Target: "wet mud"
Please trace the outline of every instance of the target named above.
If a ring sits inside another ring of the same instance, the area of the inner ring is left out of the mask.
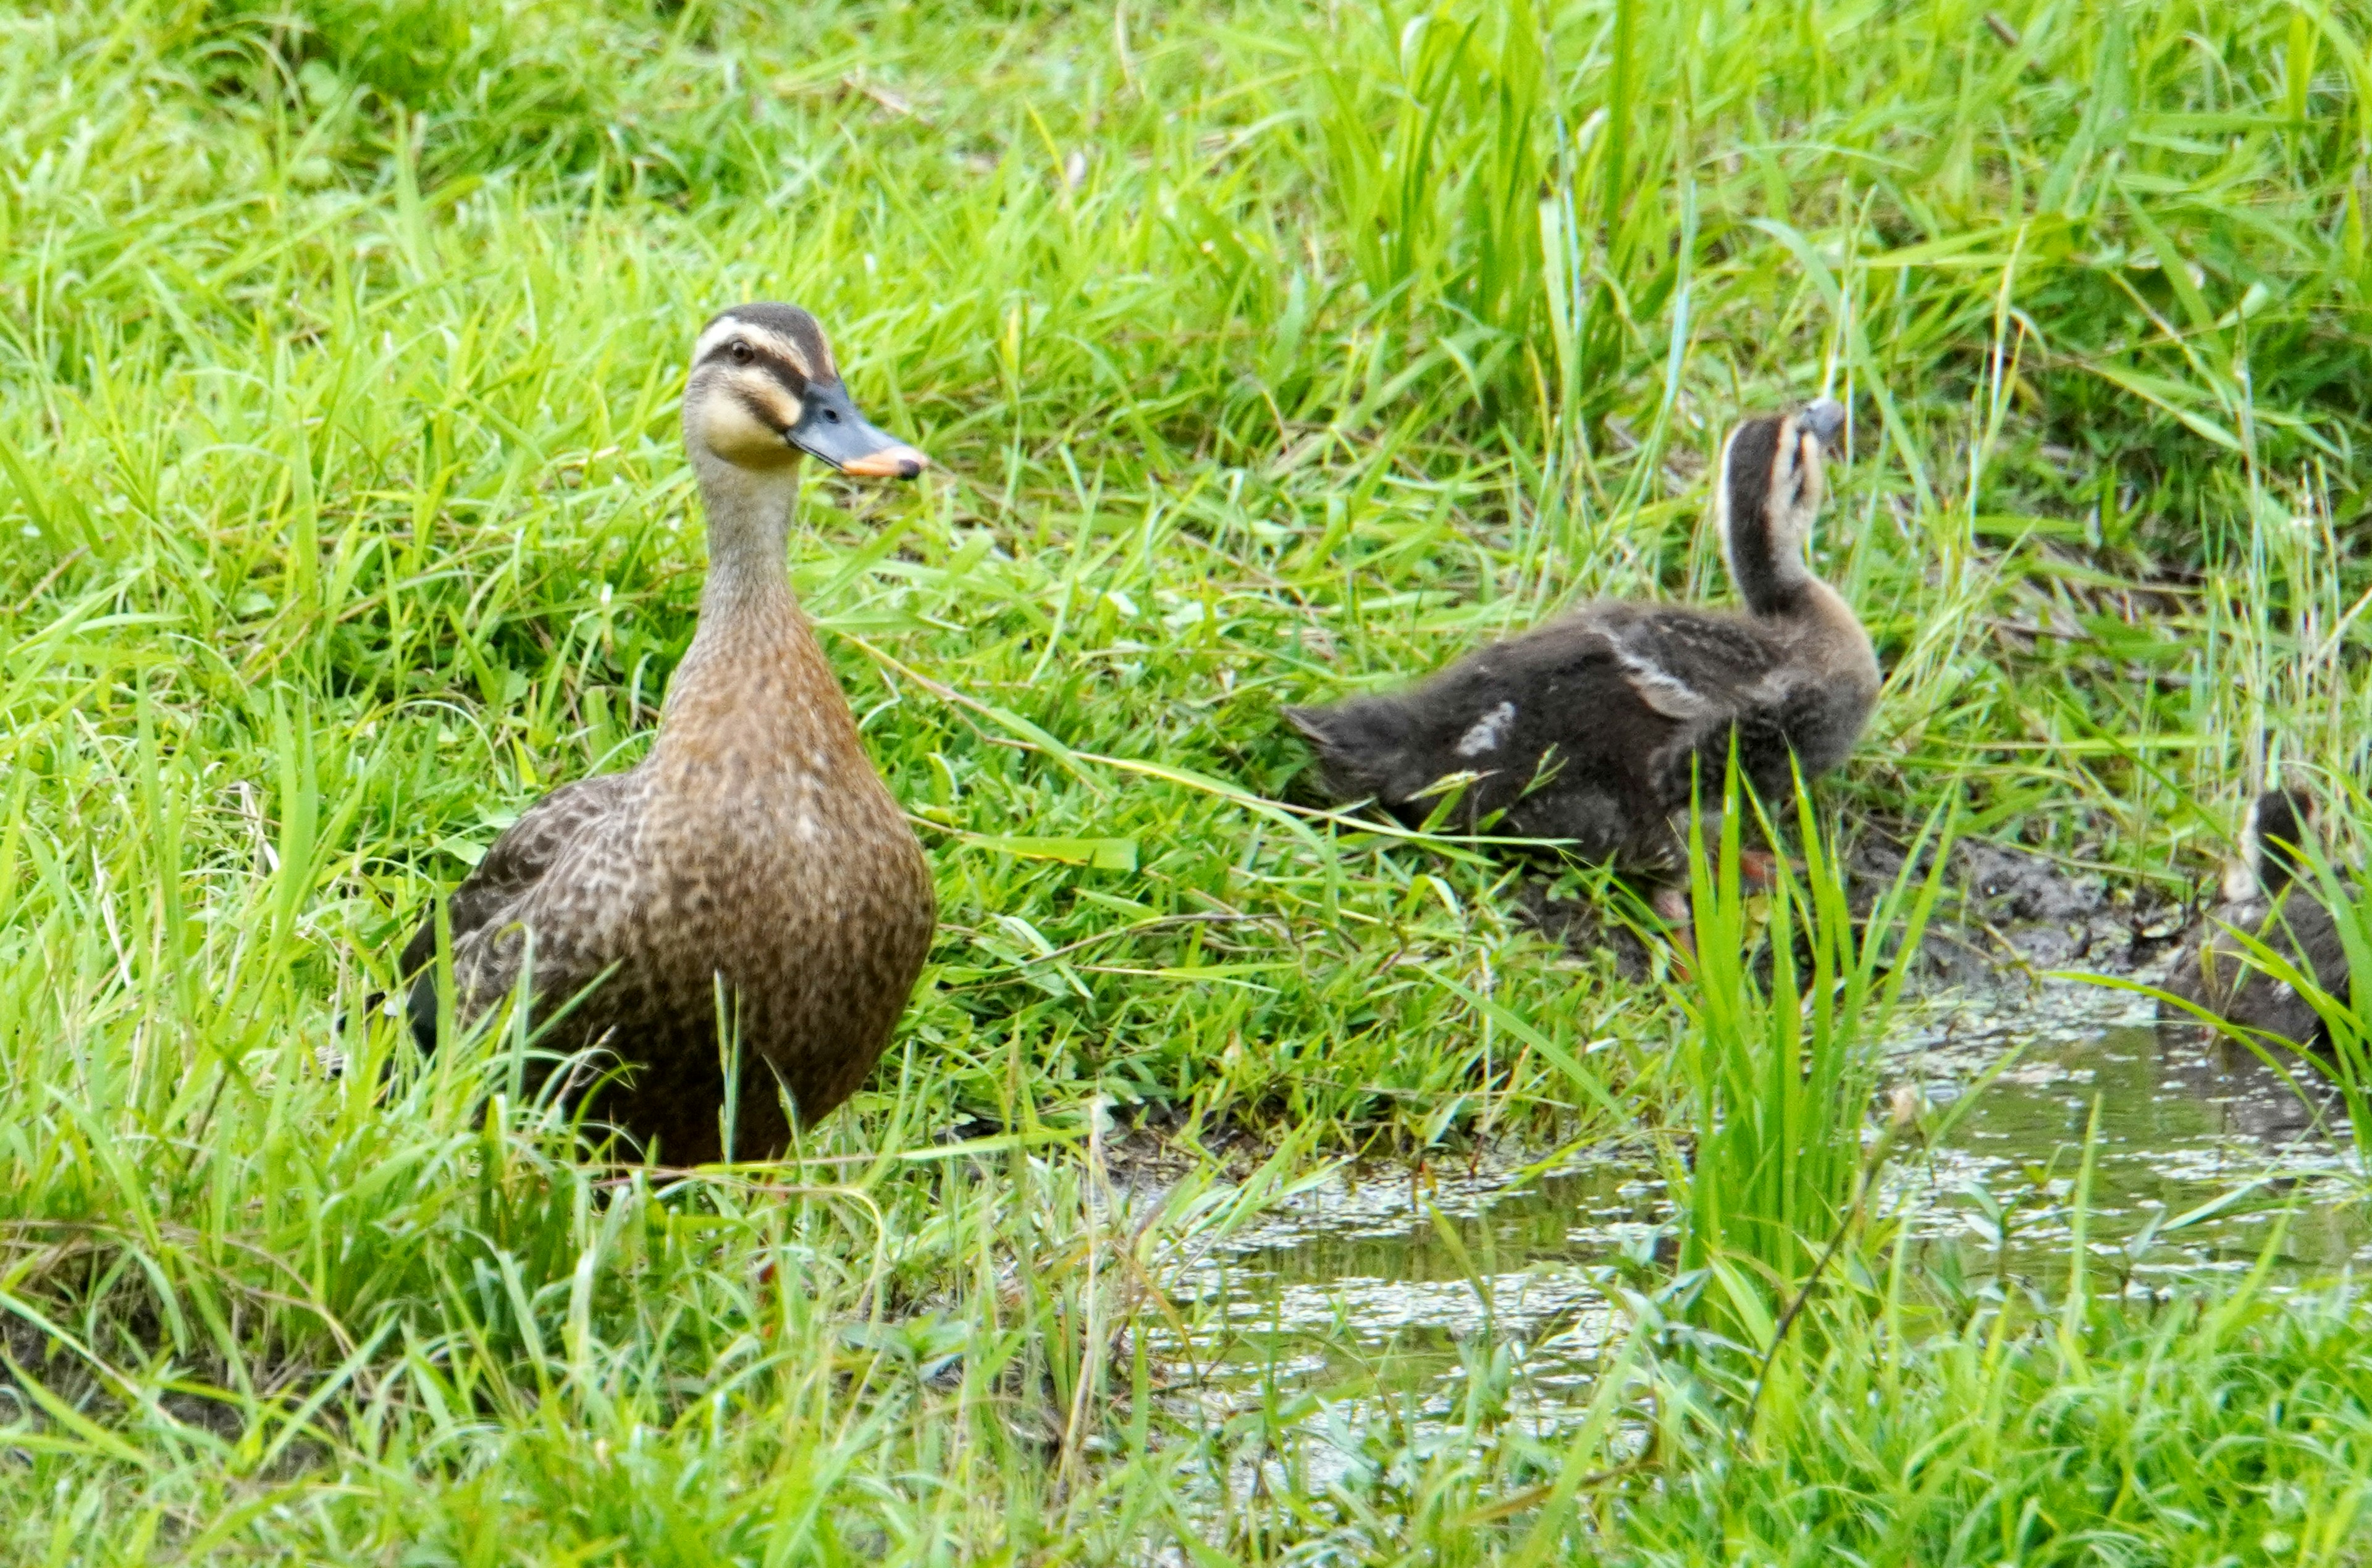
[[[2064,968],[2129,976],[2153,968],[2167,957],[2189,927],[2193,912],[2182,904],[2043,854],[1975,838],[1954,842],[1939,903],[1922,942],[1917,973],[1922,989],[1982,985]],[[1649,980],[1669,941],[1644,914],[1644,898],[1627,898],[1618,889],[1594,895],[1541,876],[1522,879],[1514,895],[1518,918],[1580,958],[1607,958],[1618,978],[1634,983]],[[1846,894],[1856,919],[1866,919],[1904,874],[1907,854],[1901,841],[1875,827],[1864,832],[1846,855]],[[1928,870],[1924,856],[1909,873],[1915,882]]]

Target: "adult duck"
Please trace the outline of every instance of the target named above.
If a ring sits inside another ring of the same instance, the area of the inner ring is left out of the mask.
[[[699,332],[682,402],[682,429],[706,515],[710,558],[694,638],[673,675],[649,755],[631,771],[573,782],[535,803],[500,837],[448,900],[455,1016],[469,1024],[525,985],[545,1046],[563,1051],[601,1046],[622,1070],[592,1108],[658,1157],[691,1165],[727,1155],[725,1038],[738,1044],[732,1156],[769,1157],[789,1140],[785,1097],[803,1123],[823,1117],[856,1089],[882,1053],[921,969],[936,922],[935,887],[918,842],[866,754],[843,694],[793,594],[786,571],[787,535],[803,457],[862,477],[914,478],[925,458],[875,426],[855,408],[815,318],[788,305],[752,304],[724,312]],[[433,1046],[438,1022],[434,917],[413,936],[400,958],[415,1036]]]
[[[2328,1049],[2331,1039],[2326,1022],[2296,986],[2255,968],[2244,935],[2280,956],[2323,992],[2344,1004],[2349,1000],[2350,970],[2338,921],[2320,896],[2306,855],[2317,817],[2313,798],[2300,789],[2278,788],[2262,794],[2249,810],[2240,837],[2241,855],[2226,873],[2222,900],[2200,921],[2179,953],[2164,989],[2244,1030],[2307,1049]],[[2190,1018],[2192,1014],[2161,1005],[2161,1016]]]
[[[1843,405],[1825,398],[1796,411],[1743,422],[1724,443],[1715,495],[1717,527],[1742,611],[1616,600],[1595,602],[1526,634],[1476,651],[1413,690],[1285,713],[1314,748],[1330,792],[1342,800],[1371,797],[1412,827],[1428,820],[1448,791],[1463,786],[1448,816],[1459,829],[1556,842],[1578,859],[1611,863],[1656,886],[1658,912],[1677,920],[1685,902],[1674,879],[1683,861],[1692,790],[1717,801],[1733,744],[1745,779],[1773,807],[1791,801],[1795,768],[1809,778],[1844,761],[1874,709],[1881,677],[1869,637],[1843,597],[1810,573],[1804,555],[1825,491],[1823,459],[1846,420]]]

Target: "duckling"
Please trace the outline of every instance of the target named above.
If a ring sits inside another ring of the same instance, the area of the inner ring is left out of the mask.
[[[2166,990],[2236,1025],[2306,1049],[2329,1049],[2329,1027],[2293,985],[2250,968],[2246,948],[2235,933],[2246,933],[2314,979],[2315,986],[2343,1002],[2348,998],[2350,970],[2338,923],[2313,884],[2305,854],[2318,814],[2311,796],[2293,787],[2264,792],[2250,807],[2241,835],[2242,854],[2225,876],[2222,901],[2196,924],[2168,978]],[[2188,1018],[2192,1016],[2161,1004],[2161,1016]]]
[[[721,1028],[739,1041],[734,1157],[772,1157],[790,1135],[777,1083],[808,1124],[854,1093],[878,1059],[915,983],[936,925],[936,889],[918,841],[865,751],[847,702],[791,590],[785,557],[801,459],[809,455],[849,475],[914,478],[927,459],[868,422],[850,401],[821,329],[805,309],[753,303],[719,314],[699,332],[682,401],[682,428],[706,514],[711,557],[692,642],[671,679],[651,752],[630,771],[576,781],[541,798],[500,836],[448,900],[456,1012],[464,1023],[500,1005],[528,970],[535,1020],[556,1050],[603,1046],[627,1071],[604,1090],[594,1110],[675,1164],[723,1156]],[[398,959],[415,1037],[433,1048],[436,1028],[434,918],[413,935]]]
[[[1600,600],[1528,633],[1476,651],[1413,690],[1318,708],[1288,708],[1285,715],[1314,747],[1328,790],[1340,800],[1371,796],[1405,824],[1423,824],[1447,789],[1465,781],[1449,819],[1471,831],[1496,815],[1495,832],[1557,841],[1576,858],[1610,863],[1659,887],[1654,904],[1669,920],[1683,907],[1672,876],[1683,865],[1692,784],[1717,799],[1733,740],[1743,774],[1762,799],[1781,806],[1792,797],[1791,757],[1808,778],[1843,761],[1874,708],[1881,679],[1871,641],[1843,597],[1809,573],[1803,556],[1824,492],[1823,452],[1844,425],[1844,407],[1825,398],[1797,411],[1743,422],[1724,444],[1716,493],[1716,522],[1745,613],[1669,605]]]

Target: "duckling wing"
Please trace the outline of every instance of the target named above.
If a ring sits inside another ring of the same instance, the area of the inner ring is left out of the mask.
[[[1717,795],[1733,745],[1747,783],[1765,800],[1777,805],[1790,797],[1796,765],[1808,778],[1841,762],[1866,721],[1873,693],[1859,682],[1842,680],[1805,663],[1784,635],[1747,618],[1673,608],[1622,607],[1600,627],[1624,669],[1627,683],[1641,701],[1676,725],[1649,763],[1657,796],[1670,809],[1687,805],[1693,786]]]
[[[2337,915],[2324,904],[2319,889],[2293,886],[2280,901],[2278,917],[2268,921],[2262,939],[2285,954],[2312,985],[2345,1006],[2350,1001],[2350,967]],[[2302,995],[2297,1000],[2301,1013],[2313,1016],[2308,1028],[2311,1037],[2292,1036],[2317,1045],[2328,1045],[2330,1032],[2311,1005]]]
[[[2271,902],[2260,898],[2229,901],[2210,911],[2193,928],[2165,982],[2165,990],[2243,1029],[2272,1036],[2306,1049],[2328,1048],[2329,1029],[2311,1003],[2296,986],[2260,968],[2259,944],[2290,963],[2319,988],[2346,1001],[2348,970],[2328,912],[2313,900],[2296,899],[2293,896]],[[2160,1019],[2189,1024],[2192,1014],[2160,1003]]]
[[[1622,606],[1607,608],[1625,612],[1601,616],[1598,628],[1613,652],[1628,685],[1645,704],[1665,716],[1686,725],[1721,718],[1735,712],[1754,690],[1763,685],[1783,662],[1783,652],[1765,631],[1740,618],[1682,610]]]
[[[612,773],[575,781],[541,798],[501,834],[447,901],[451,935],[457,947],[464,937],[487,925],[534,889],[572,843],[614,819],[624,799],[631,773]],[[436,922],[432,912],[408,942],[398,961],[398,973],[408,977],[424,969],[436,953]]]
[[[2341,928],[2342,922],[2353,918],[2351,905],[2362,896],[2352,878],[2342,874],[2339,889],[2343,901],[2336,906],[2327,906],[2320,896],[2309,896],[2313,914],[2292,923],[2300,956],[2314,973],[2319,987],[2343,1004],[2350,999],[2351,970]]]
[[[1843,763],[1855,743],[1873,708],[1873,694],[1857,683],[1831,678],[1820,671],[1782,664],[1754,682],[1724,692],[1726,701],[1680,724],[1653,765],[1660,796],[1671,807],[1684,806],[1691,796],[1692,776],[1706,794],[1717,795],[1734,746],[1742,777],[1765,804],[1780,807],[1793,801],[1796,772],[1808,780]]]

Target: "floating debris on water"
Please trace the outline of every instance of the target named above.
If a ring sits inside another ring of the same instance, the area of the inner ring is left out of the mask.
[[[2281,1225],[2277,1282],[2308,1283],[2372,1259],[2372,1231],[2343,1121],[2323,1096],[2303,1099],[2272,1067],[2183,1028],[2155,1028],[2145,998],[2053,981],[2017,994],[1966,998],[1910,1015],[1889,1074],[1946,1108],[1984,1082],[1941,1144],[1898,1160],[1886,1192],[1925,1265],[1948,1249],[1961,1277],[2062,1289],[2087,1128],[2096,1128],[2087,1237],[2102,1288],[2152,1291],[2255,1264]],[[1186,1328],[1153,1337],[1174,1390],[1200,1399],[1215,1417],[1290,1394],[1306,1400],[1305,1434],[1364,1431],[1370,1418],[1448,1423],[1467,1408],[1480,1347],[1488,1350],[1506,1423],[1541,1435],[1578,1420],[1624,1320],[1611,1295],[1622,1257],[1645,1258],[1672,1217],[1662,1172],[1651,1149],[1635,1144],[1532,1164],[1512,1150],[1432,1165],[1346,1167],[1194,1254],[1168,1282]]]

